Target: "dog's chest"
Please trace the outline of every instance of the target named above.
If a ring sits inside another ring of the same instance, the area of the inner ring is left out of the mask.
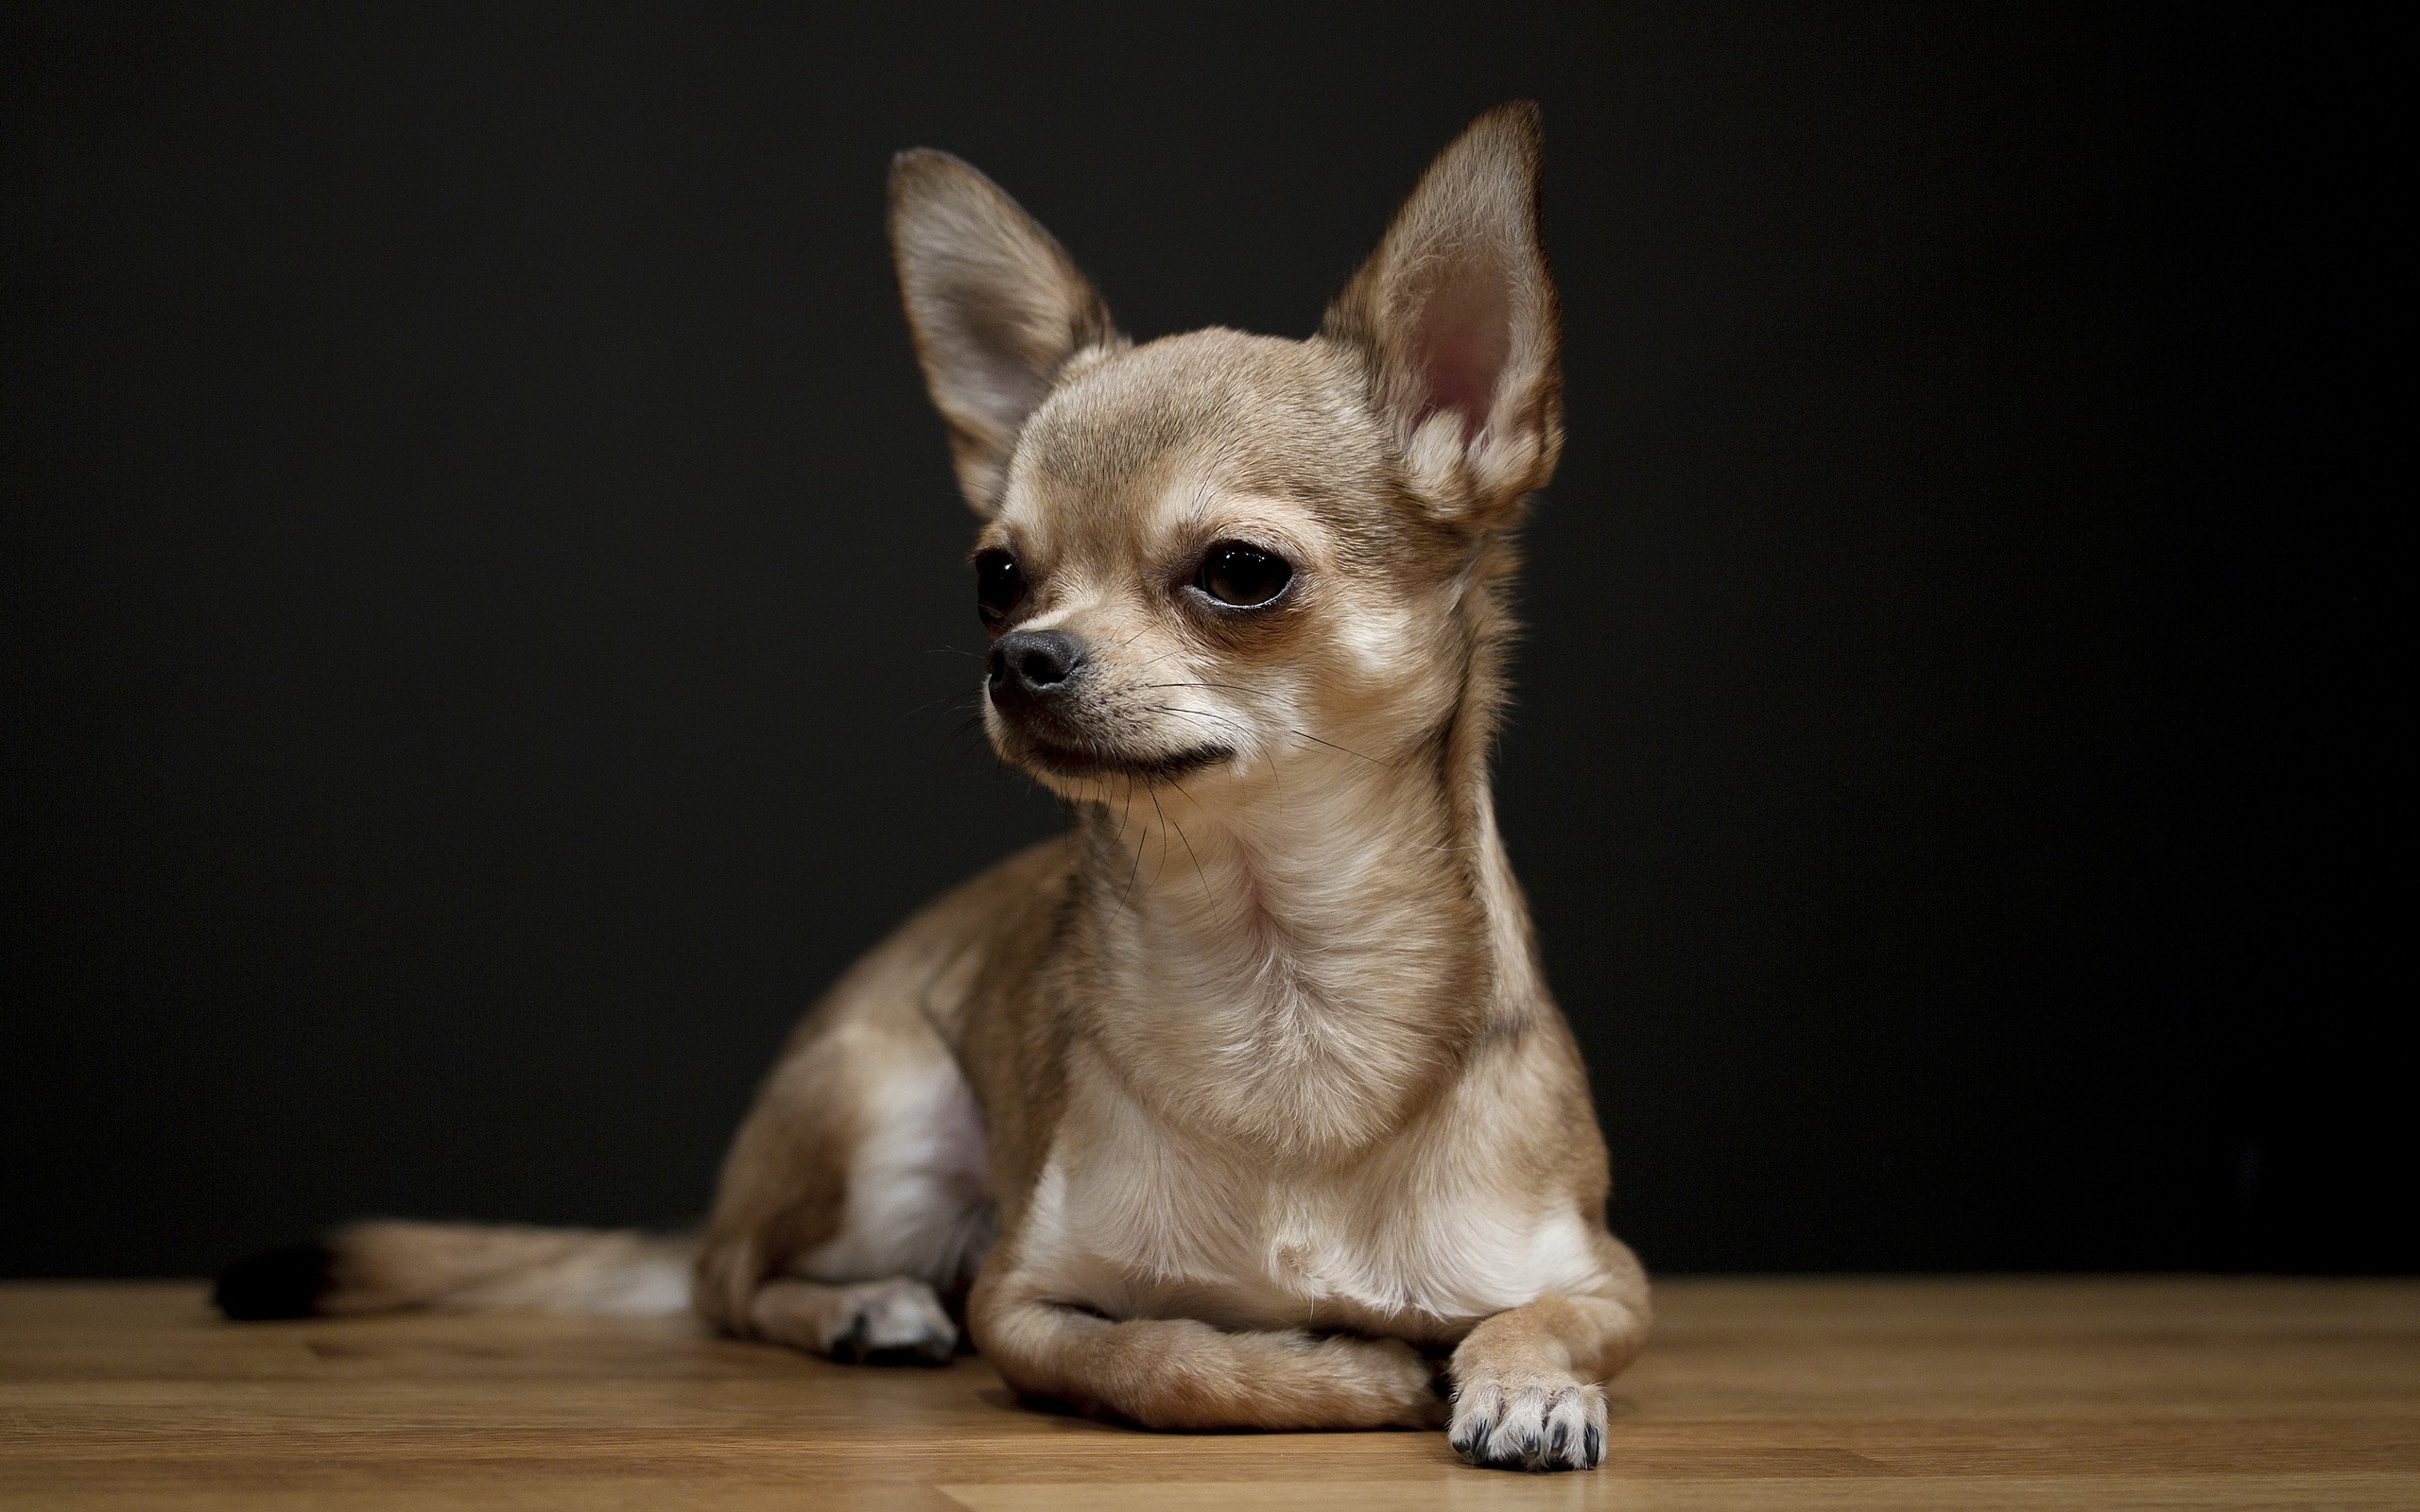
[[[1191,1316],[1231,1327],[1372,1326],[1388,1319],[1461,1326],[1547,1293],[1586,1290],[1598,1280],[1595,1253],[1579,1212],[1523,1201],[1489,1181],[1484,1170],[1452,1170],[1443,1151],[1428,1160],[1396,1152],[1346,1169],[1289,1170],[1283,1160],[1253,1160],[1201,1147],[1128,1108],[1123,1117],[1083,1121],[1056,1143],[1032,1193],[1019,1264],[1067,1297],[1115,1317]]]

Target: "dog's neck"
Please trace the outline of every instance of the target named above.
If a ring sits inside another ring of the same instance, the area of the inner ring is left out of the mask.
[[[1398,1129],[1486,1037],[1523,1022],[1539,990],[1527,916],[1497,835],[1484,768],[1492,689],[1458,712],[1457,722],[1403,758],[1385,764],[1306,741],[1249,781],[1217,784],[1197,802],[1192,783],[1142,784],[1109,802],[1083,806],[1081,913],[1097,980],[1087,1030],[1141,1102],[1195,1131],[1299,1157],[1346,1156]]]

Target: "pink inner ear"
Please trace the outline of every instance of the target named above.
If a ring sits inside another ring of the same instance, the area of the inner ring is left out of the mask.
[[[1433,284],[1416,318],[1409,354],[1421,382],[1422,401],[1412,424],[1414,430],[1433,413],[1449,410],[1461,418],[1461,440],[1467,444],[1485,425],[1495,388],[1509,360],[1511,316],[1508,284],[1495,267],[1465,263],[1449,266]]]

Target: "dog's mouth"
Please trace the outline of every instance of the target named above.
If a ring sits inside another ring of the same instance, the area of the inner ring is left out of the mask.
[[[1064,779],[1114,776],[1147,779],[1182,777],[1233,758],[1233,748],[1210,744],[1163,755],[1142,756],[1060,745],[1026,734],[1019,741],[1018,760]]]

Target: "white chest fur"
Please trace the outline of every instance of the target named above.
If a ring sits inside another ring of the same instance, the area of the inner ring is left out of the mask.
[[[1063,1296],[1114,1317],[1191,1316],[1231,1327],[1342,1326],[1389,1318],[1462,1325],[1548,1293],[1589,1291],[1602,1280],[1584,1218],[1566,1205],[1539,1204],[1491,1169],[1482,1130],[1450,1129],[1344,1161],[1318,1163],[1242,1155],[1167,1127],[1102,1075],[1087,1075],[1033,1190],[1019,1265]]]

